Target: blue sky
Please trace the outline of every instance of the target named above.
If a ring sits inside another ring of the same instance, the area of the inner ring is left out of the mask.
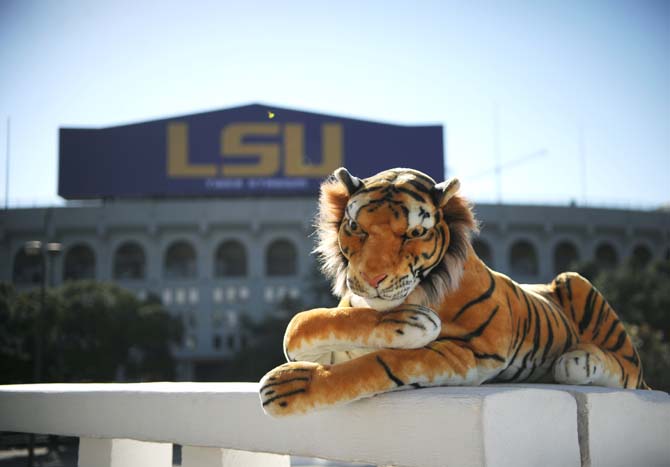
[[[0,198],[4,201],[6,117],[11,116],[10,204],[57,202],[57,139],[59,126],[105,126],[228,107],[253,102],[398,123],[444,123],[449,174],[460,176],[464,192],[476,201],[496,200],[496,184],[493,176],[476,176],[495,165],[495,122],[497,114],[500,155],[503,164],[542,150],[544,155],[505,170],[501,179],[503,202],[556,202],[583,201],[582,173],[586,174],[586,200],[589,204],[650,207],[670,202],[670,1],[563,1],[385,2],[361,1],[319,2],[145,2],[25,1],[1,0],[0,5],[0,188]],[[586,156],[585,172],[580,171],[580,127]]]

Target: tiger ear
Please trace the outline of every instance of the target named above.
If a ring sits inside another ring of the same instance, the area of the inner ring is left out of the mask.
[[[460,187],[460,181],[456,178],[452,178],[450,179],[435,185],[434,189],[436,201],[439,208],[443,208],[454,195],[456,194]]]
[[[346,187],[348,192],[350,196],[364,186],[362,180],[350,174],[346,168],[340,167],[334,171],[333,175]]]

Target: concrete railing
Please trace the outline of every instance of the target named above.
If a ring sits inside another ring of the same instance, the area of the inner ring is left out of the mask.
[[[434,388],[397,392],[300,417],[274,420],[262,413],[255,383],[145,383],[141,384],[56,384],[0,386],[0,430],[80,436],[79,463],[80,467],[171,467],[172,443],[182,444],[182,466],[187,467],[257,466],[288,466],[292,455],[396,466],[645,466],[670,464],[670,396],[662,392],[538,385]]]

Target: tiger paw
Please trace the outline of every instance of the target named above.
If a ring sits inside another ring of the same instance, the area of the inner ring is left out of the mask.
[[[259,393],[263,409],[269,415],[276,417],[304,413],[312,408],[310,388],[312,381],[321,365],[309,362],[290,362],[282,365],[270,371],[261,379]]]
[[[423,347],[436,339],[440,333],[441,321],[438,315],[429,308],[418,305],[403,305],[399,308],[383,313],[373,333],[376,347],[383,348],[410,349]]]
[[[591,384],[602,375],[603,369],[602,362],[598,356],[590,352],[580,349],[575,349],[560,356],[554,364],[554,378],[557,382],[562,384],[581,385]]]

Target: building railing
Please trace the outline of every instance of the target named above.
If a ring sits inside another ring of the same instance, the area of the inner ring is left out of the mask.
[[[667,209],[667,205],[655,202],[642,200],[631,201],[628,197],[598,197],[590,196],[585,200],[572,196],[556,196],[544,195],[540,197],[506,197],[501,204],[514,206],[546,206],[557,207],[574,206],[582,208],[652,211],[663,209]],[[66,200],[56,197],[46,198],[10,198],[7,204],[7,209],[35,209],[58,208],[99,207],[106,205],[114,205],[118,200],[91,199],[75,200]],[[501,203],[493,196],[480,196],[472,200],[478,205],[497,205]],[[175,199],[151,198],[118,199],[119,202],[148,201],[161,202]],[[471,194],[477,191],[473,184],[467,182],[466,178],[461,178],[463,184],[468,186]],[[194,201],[208,201],[213,198],[188,198]],[[6,204],[4,199],[0,200],[0,210],[5,208]]]
[[[543,385],[506,386],[492,385],[471,388],[447,387],[395,392],[305,416],[281,419],[270,418],[262,412],[255,383],[143,383],[135,384],[51,384],[0,386],[0,430],[75,436],[80,437],[79,460],[80,467],[167,467],[172,465],[172,443],[182,444],[182,467],[259,466],[290,466],[289,455],[398,466],[594,466],[669,465],[670,453],[670,396],[663,392]]]

